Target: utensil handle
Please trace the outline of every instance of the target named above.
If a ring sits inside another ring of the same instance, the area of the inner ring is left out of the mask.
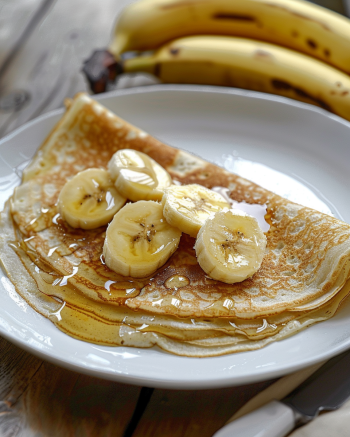
[[[215,433],[213,437],[283,437],[294,428],[296,419],[294,411],[286,405],[277,401],[272,401],[266,405],[228,424]]]

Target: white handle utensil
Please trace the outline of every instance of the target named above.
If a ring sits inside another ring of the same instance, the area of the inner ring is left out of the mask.
[[[284,436],[293,429],[296,423],[296,414],[290,407],[278,401],[274,401],[228,424],[219,430],[213,437],[282,437]]]

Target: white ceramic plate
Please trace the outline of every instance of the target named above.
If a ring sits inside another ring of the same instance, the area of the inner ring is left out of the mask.
[[[233,89],[185,86],[158,86],[128,90],[100,96],[101,102],[122,117],[171,145],[191,151],[211,161],[224,164],[263,185],[295,200],[333,214],[350,223],[350,203],[348,199],[350,179],[348,166],[350,161],[350,124],[322,110],[286,99]],[[350,302],[332,319],[314,326],[288,339],[274,343],[260,350],[211,358],[199,359],[174,356],[157,349],[116,348],[99,346],[76,340],[60,332],[51,322],[37,314],[17,295],[7,277],[1,274],[0,334],[21,347],[41,357],[68,368],[100,377],[135,384],[171,388],[210,388],[244,384],[279,376],[328,358],[350,347]],[[62,110],[41,116],[0,141],[0,204],[5,201],[19,181],[18,173],[24,161],[28,160],[60,117]]]

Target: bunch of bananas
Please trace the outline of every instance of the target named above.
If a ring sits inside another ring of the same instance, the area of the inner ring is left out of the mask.
[[[235,87],[281,95],[319,106],[350,120],[350,22],[347,18],[302,0],[141,0],[124,9],[116,24],[115,31],[107,56],[100,51],[85,64],[84,70],[95,92],[104,91],[107,79],[114,79],[118,73],[146,72],[155,75],[164,83],[208,84]],[[91,63],[95,63],[97,57],[101,61],[104,65],[101,74],[92,73]],[[134,52],[134,56],[122,56],[127,52]]]

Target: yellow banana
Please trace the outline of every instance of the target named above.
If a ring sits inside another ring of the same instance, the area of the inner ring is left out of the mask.
[[[130,149],[121,149],[113,155],[108,165],[108,169],[118,191],[121,195],[133,201],[144,200],[161,200],[165,188],[170,186],[172,182],[171,177],[168,172],[155,161],[144,153]]]
[[[174,83],[203,84],[228,86],[276,94],[319,106],[350,120],[350,77],[336,69],[322,62],[291,50],[270,44],[241,38],[217,36],[197,36],[178,39],[165,45],[152,54],[139,56],[125,60],[122,65],[124,73],[147,72],[156,75],[163,83]]]
[[[131,276],[135,278],[143,278],[153,273],[164,264],[177,249],[182,232],[167,223],[163,215],[163,207],[159,203],[152,201],[139,201],[135,203],[129,203],[118,212],[114,217],[107,230],[103,250],[105,261],[108,267],[118,273],[125,276]]]
[[[184,185],[180,186],[174,185],[164,190],[164,194],[162,199],[163,211],[164,216],[168,223],[193,237],[196,237],[201,227],[205,222],[207,218],[214,214],[214,213],[223,209],[229,209],[230,205],[220,194],[196,184]]]
[[[115,214],[125,204],[126,199],[119,194],[114,186],[109,174],[107,170],[96,168],[91,168],[78,173],[63,186],[58,199],[58,209],[63,219],[71,226],[75,228],[92,229],[105,225],[110,222]]]
[[[304,53],[322,60],[350,74],[350,21],[338,14],[308,2],[299,0],[142,0],[132,4],[124,9],[117,21],[114,35],[109,48],[112,54],[118,58],[120,54],[129,51],[137,51],[152,50],[174,39],[191,35],[226,35],[244,37],[276,44]]]
[[[195,248],[198,262],[204,271],[212,278],[223,282],[230,283],[240,282],[252,276],[260,268],[264,255],[266,247],[266,237],[260,228],[256,219],[240,211],[234,210],[223,210],[208,218],[200,230],[195,244]]]

